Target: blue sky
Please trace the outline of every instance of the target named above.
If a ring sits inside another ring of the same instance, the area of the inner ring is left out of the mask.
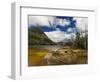
[[[42,23],[43,23],[43,21],[46,23],[44,25],[41,24],[41,22],[40,23],[44,32],[51,32],[52,31],[60,30],[60,31],[67,32],[70,31],[71,32],[72,31],[72,32],[76,32],[77,31],[77,28],[76,28],[76,20],[75,19],[73,19],[73,17],[69,17],[69,16],[50,16],[50,17],[47,17],[48,16],[44,17],[44,20],[43,20],[43,16],[42,16]],[[33,21],[33,23],[31,24],[29,23],[29,26],[31,26],[31,25],[36,25],[38,22],[41,21],[41,20],[38,20],[37,22],[36,21],[37,20],[36,17],[32,19],[36,19],[36,20]],[[46,20],[46,17],[47,17],[48,20]],[[29,18],[29,22],[31,21]],[[49,18],[52,17],[51,19]],[[38,18],[38,17],[37,17]],[[40,18],[41,18],[41,17]],[[46,24],[47,23],[47,24]]]
[[[88,27],[88,18],[77,17],[65,16],[29,16],[29,24],[28,24],[30,28],[30,26],[34,26],[36,27],[37,25],[41,26],[41,27],[44,32],[52,41],[56,42],[60,42],[64,40],[64,39],[68,39],[68,40],[72,38],[72,35],[74,39],[75,37],[75,33],[78,32],[84,32],[89,29],[87,29]]]

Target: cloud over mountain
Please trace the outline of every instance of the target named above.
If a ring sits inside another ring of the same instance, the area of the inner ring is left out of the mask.
[[[66,39],[68,40],[72,38],[72,35],[74,39],[75,38],[75,34],[76,32],[80,32],[84,31],[83,32],[87,30],[88,21],[87,18],[74,17],[64,16],[29,16],[29,26],[33,25],[34,26],[38,25],[42,27],[42,29],[44,32],[48,37],[50,39],[54,42],[60,42]]]

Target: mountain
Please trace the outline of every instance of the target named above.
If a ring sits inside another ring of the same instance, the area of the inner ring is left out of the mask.
[[[30,26],[28,29],[28,44],[31,45],[51,45],[56,44],[48,38],[45,34],[41,28],[41,26]]]

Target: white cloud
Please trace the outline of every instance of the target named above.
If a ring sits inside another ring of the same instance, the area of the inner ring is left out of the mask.
[[[72,31],[73,33],[73,29],[72,28],[68,28],[67,32],[71,33]]]
[[[50,26],[49,21],[51,24],[56,23],[62,26],[69,25],[70,23],[70,21],[65,19],[55,19],[55,17],[53,16],[29,16],[29,25],[38,25],[36,24],[44,26],[42,25],[45,25]]]
[[[61,25],[62,26],[69,25],[70,23],[70,21],[65,19],[57,19],[57,24]]]
[[[88,30],[88,18],[81,18],[75,17],[74,19],[77,21],[76,26],[80,31],[83,31]]]
[[[49,26],[49,22],[47,21],[51,21],[52,22],[53,21],[53,17],[51,16],[29,16],[29,25],[34,25],[32,24],[37,25],[35,24],[41,25],[45,25]]]
[[[54,42],[60,42],[66,39],[67,40],[72,39],[72,37],[75,38],[75,34],[73,33],[68,34],[64,32],[57,30],[59,31],[46,32],[45,33],[48,37],[50,39]]]
[[[51,24],[55,23],[55,17],[51,16],[29,16],[29,25],[34,25],[38,24],[41,25],[45,25],[50,26],[49,22],[50,20]],[[87,30],[88,30],[88,18],[84,18],[80,17],[81,18],[77,17],[73,17],[75,18],[73,19],[77,21],[76,25],[78,29],[82,31]],[[65,25],[69,25],[70,23],[70,21],[65,19],[56,19],[56,23],[63,26]]]
[[[72,28],[70,28],[69,27],[68,32],[71,32],[68,34],[64,32],[60,31],[60,29],[56,29],[56,31],[48,32],[44,32],[48,37],[50,39],[54,42],[60,42],[66,39],[67,40],[77,37],[76,36],[74,33],[70,33],[72,32]],[[35,24],[44,25],[50,26],[49,22],[50,20],[51,24],[55,23],[55,17],[51,16],[29,16],[29,25]],[[87,24],[88,26],[88,18],[82,18],[74,17],[74,21],[75,19],[77,21],[76,25],[77,27],[80,31],[84,31],[88,29]],[[56,22],[58,24],[63,25],[61,26],[68,25],[70,24],[70,21],[66,21],[64,18],[64,20],[60,19],[57,19]]]

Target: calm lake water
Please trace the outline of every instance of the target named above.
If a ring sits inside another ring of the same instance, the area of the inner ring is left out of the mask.
[[[34,47],[38,48],[42,48],[47,49],[51,51],[55,51],[63,47],[64,46],[56,45],[37,45],[33,46],[30,47],[32,47],[36,48]]]

